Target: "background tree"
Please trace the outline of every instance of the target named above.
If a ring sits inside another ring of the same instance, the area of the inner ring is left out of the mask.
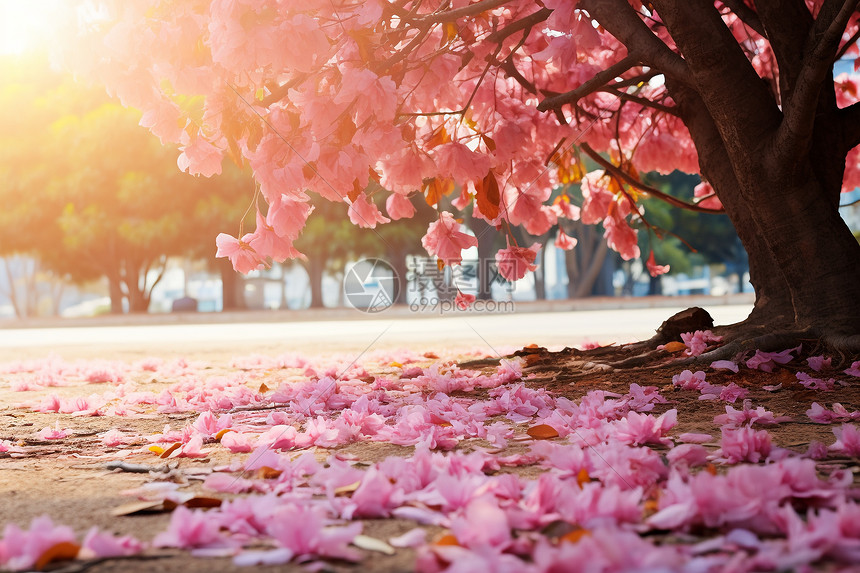
[[[715,191],[749,253],[750,275],[758,297],[750,318],[731,332],[742,346],[784,344],[772,335],[821,336],[834,346],[860,347],[860,248],[837,211],[839,192],[860,180],[856,146],[860,140],[860,108],[851,78],[833,78],[834,61],[856,52],[857,0],[728,1],[638,0],[484,0],[436,8],[417,2],[280,3],[276,11],[248,3],[109,2],[86,48],[74,57],[77,67],[106,82],[127,103],[149,111],[154,133],[184,146],[182,165],[192,173],[217,174],[225,154],[250,163],[270,208],[267,215],[281,238],[293,241],[307,218],[307,189],[333,201],[356,201],[351,193],[375,179],[392,193],[428,192],[460,182],[468,200],[474,200],[481,215],[505,234],[508,247],[499,253],[509,278],[517,278],[533,261],[537,249],[517,244],[510,227],[521,226],[532,235],[543,235],[557,218],[546,203],[562,172],[579,162],[579,150],[601,166],[583,178],[583,222],[604,224],[606,242],[626,260],[640,255],[634,225],[642,218],[637,201],[645,194],[691,209],[715,210],[678,201],[641,182],[640,172],[699,171]],[[424,236],[430,252],[452,265],[473,242],[458,234],[446,214]],[[204,125],[196,124],[176,99],[176,93],[204,96]],[[243,258],[246,244],[240,237],[229,252]],[[98,39],[107,33],[109,50]]]
[[[162,145],[138,126],[140,112],[124,109],[99,91],[76,85],[68,76],[50,72],[44,61],[33,62],[10,58],[2,64],[7,78],[0,96],[0,124],[3,128],[0,199],[7,207],[0,215],[0,248],[5,254],[20,253],[37,257],[40,266],[78,283],[105,276],[108,280],[112,312],[122,312],[124,298],[131,311],[147,311],[152,289],[160,280],[169,256],[212,257],[211,233],[237,222],[248,203],[236,187],[254,188],[251,179],[233,168],[224,177],[210,180],[183,176],[175,167],[177,150]]]

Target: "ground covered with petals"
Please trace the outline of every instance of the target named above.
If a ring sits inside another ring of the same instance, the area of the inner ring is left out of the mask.
[[[848,570],[860,563],[860,490],[857,473],[860,454],[860,363],[837,364],[836,357],[808,356],[801,347],[689,368],[669,365],[624,371],[590,369],[583,354],[527,348],[504,358],[473,352],[370,351],[360,356],[252,355],[222,361],[189,359],[75,360],[52,357],[0,363],[0,569],[83,571],[220,571],[246,566],[345,571],[692,571]],[[674,352],[694,356],[716,340],[692,332]]]

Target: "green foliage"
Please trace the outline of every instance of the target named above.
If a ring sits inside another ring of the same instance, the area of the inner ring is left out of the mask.
[[[125,295],[140,300],[140,307],[148,302],[147,271],[162,265],[168,256],[214,257],[213,237],[220,231],[233,232],[254,192],[249,174],[226,165],[224,175],[210,179],[192,177],[177,170],[177,149],[163,146],[138,124],[141,114],[113,102],[103,93],[75,84],[70,77],[49,71],[45,61],[25,61],[9,57],[0,61],[5,80],[0,93],[0,202],[0,255],[18,253],[37,257],[44,265],[79,283],[101,276],[123,282]]]

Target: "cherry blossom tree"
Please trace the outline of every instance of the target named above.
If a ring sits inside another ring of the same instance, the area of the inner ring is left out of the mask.
[[[750,273],[757,296],[751,317],[731,331],[738,340],[766,346],[775,333],[824,338],[834,346],[860,347],[860,248],[838,213],[839,193],[860,183],[860,105],[854,78],[833,72],[835,63],[857,55],[858,21],[857,0],[719,0],[711,3],[682,0],[451,0],[429,3],[418,0],[317,0],[270,2],[259,0],[134,1],[105,1],[87,9],[79,51],[67,55],[77,71],[102,82],[126,104],[145,110],[142,123],[163,141],[181,144],[180,168],[195,175],[216,176],[227,158],[252,167],[264,202],[257,231],[239,238],[223,237],[219,245],[244,269],[298,253],[291,247],[311,211],[309,193],[343,204],[343,214],[359,226],[373,228],[388,221],[370,198],[380,193],[393,203],[418,192],[434,207],[447,194],[455,210],[474,203],[474,213],[506,236],[507,246],[496,255],[503,273],[513,280],[532,268],[538,245],[517,244],[511,227],[522,227],[531,235],[543,235],[562,217],[603,224],[605,241],[626,260],[640,256],[635,227],[659,234],[638,201],[645,196],[662,198],[680,208],[728,213],[749,253]],[[454,214],[440,210],[422,242],[444,264],[458,264],[463,249],[475,245]],[[677,170],[702,175],[697,202],[686,204],[642,183],[640,172]],[[554,187],[580,181],[582,205],[548,201]],[[584,156],[600,166],[585,174]],[[663,267],[656,261],[648,267],[656,274]],[[260,239],[271,232],[279,241]]]

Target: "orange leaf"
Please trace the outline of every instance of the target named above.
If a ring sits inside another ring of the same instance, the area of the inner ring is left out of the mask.
[[[226,434],[235,430],[233,430],[228,428],[227,428],[220,430],[215,436],[215,440],[219,442],[225,434]]]
[[[440,127],[430,138],[425,145],[428,149],[433,148],[442,144],[447,143],[451,141],[450,137],[444,127]]]
[[[58,542],[47,549],[39,556],[34,565],[34,569],[40,571],[44,569],[47,565],[56,561],[60,561],[74,559],[79,554],[80,546],[71,542]]]
[[[476,203],[478,208],[483,215],[489,219],[494,219],[499,215],[500,205],[500,194],[497,179],[491,170],[480,184],[476,184]]]
[[[526,433],[533,438],[538,439],[549,439],[559,437],[559,433],[552,427],[546,424],[542,424],[529,428]]]
[[[181,442],[176,442],[169,447],[160,454],[160,458],[164,459],[170,456],[171,454],[182,446]]]
[[[585,468],[581,468],[577,474],[577,482],[581,489],[583,484],[591,481],[591,478]]]
[[[460,545],[456,537],[452,533],[448,533],[443,535],[435,541],[435,545],[448,546],[458,546]]]
[[[573,543],[577,542],[583,537],[591,534],[589,530],[584,528],[576,528],[571,531],[560,537],[560,541],[567,541]]]
[[[183,503],[184,506],[190,508],[211,508],[220,507],[222,504],[222,499],[211,497],[194,497]]]
[[[426,352],[422,355],[426,358],[431,359],[438,359],[439,357],[436,353],[430,352]]]
[[[148,450],[158,455],[160,455],[164,452],[164,448],[160,446],[156,445],[152,445],[148,447]]]
[[[664,350],[672,353],[676,352],[681,351],[688,347],[682,342],[677,341],[673,341],[664,345]]]
[[[337,496],[344,496],[352,493],[356,491],[361,485],[361,481],[357,481],[350,484],[345,485],[334,489],[334,494]]]
[[[260,392],[258,393],[264,393],[269,391],[270,389],[265,383],[261,383],[261,384],[258,391]]]
[[[272,468],[268,466],[262,466],[256,470],[256,477],[260,479],[277,479],[282,473],[283,471]]]
[[[444,269],[445,265],[445,264],[444,260],[440,259],[437,259],[437,267],[439,271],[442,271]]]
[[[430,206],[435,206],[441,197],[450,194],[456,188],[452,179],[442,179],[434,178],[427,181],[424,188],[425,200]]]

